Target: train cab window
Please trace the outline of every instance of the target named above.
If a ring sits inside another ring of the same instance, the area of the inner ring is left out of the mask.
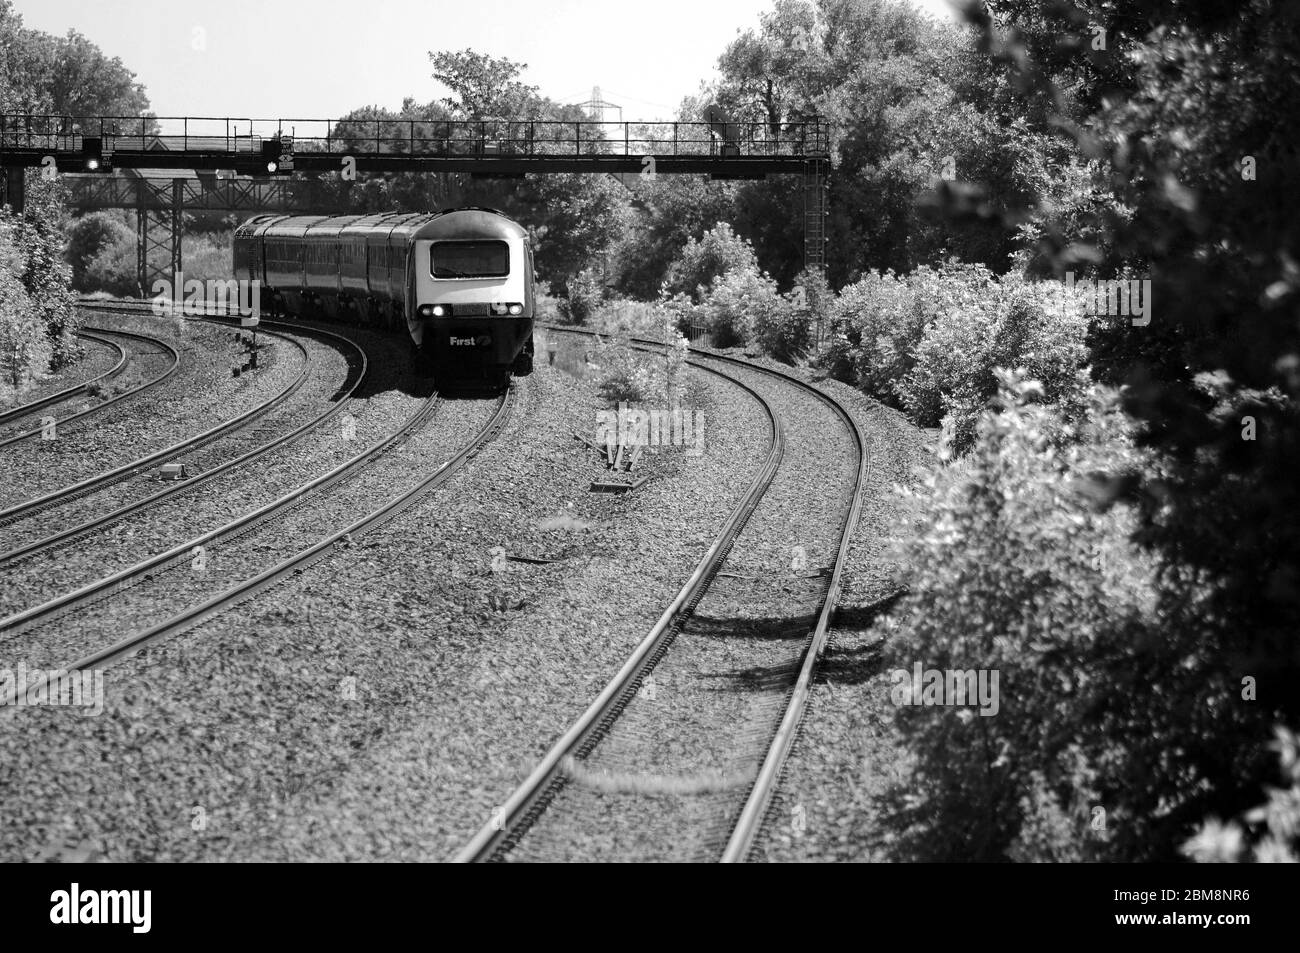
[[[435,242],[431,247],[431,273],[434,278],[465,278],[504,277],[509,274],[509,251],[506,242],[489,240],[485,241],[455,241]]]

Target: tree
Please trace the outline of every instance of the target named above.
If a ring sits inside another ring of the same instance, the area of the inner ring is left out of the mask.
[[[73,29],[64,38],[24,28],[20,16],[13,11],[11,0],[0,0],[0,112],[69,117],[76,123],[92,117],[139,117],[148,113],[149,101],[143,86],[136,81],[135,76],[117,57],[109,58],[97,46]],[[136,132],[138,124],[128,123],[110,124],[108,132],[126,126]]]
[[[495,58],[467,49],[459,52],[445,51],[428,54],[434,68],[433,77],[451,90],[454,95],[441,100],[456,119],[479,120],[497,118],[523,118],[532,114],[540,104],[536,87],[518,81],[527,64],[513,62],[507,58]]]

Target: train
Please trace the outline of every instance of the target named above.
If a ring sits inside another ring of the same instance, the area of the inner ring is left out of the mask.
[[[263,299],[274,313],[347,321],[405,331],[410,339],[413,370],[438,382],[500,386],[532,372],[535,299],[533,252],[527,230],[495,209],[461,206],[427,214],[315,215],[259,215],[238,226],[233,241],[233,266],[236,279],[259,282]]]

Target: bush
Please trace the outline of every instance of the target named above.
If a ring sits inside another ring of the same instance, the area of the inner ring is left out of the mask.
[[[196,279],[201,281],[229,279],[232,275],[233,232],[215,232],[184,235],[183,240],[182,268],[186,281]]]
[[[690,238],[677,259],[670,265],[664,287],[665,296],[685,295],[695,303],[702,302],[715,281],[734,271],[757,275],[759,271],[753,248],[746,240],[736,235],[728,224],[720,222],[705,233],[699,241]]]
[[[72,289],[82,292],[92,292],[106,289],[97,281],[89,279],[90,264],[104,254],[131,260],[130,278],[133,288],[135,283],[134,265],[135,237],[121,215],[107,212],[95,212],[76,219],[67,227],[68,243],[66,257],[71,267]]]
[[[654,403],[666,408],[681,403],[687,388],[685,365],[688,348],[687,340],[665,323],[659,336],[664,343],[662,350],[651,352],[634,350],[627,335],[618,335],[605,339],[597,338],[596,362],[603,369],[596,386],[601,397],[613,405],[623,401],[631,404]]]
[[[1152,732],[1151,710],[1163,704],[1143,662],[1151,650],[1146,636],[1154,604],[1155,567],[1127,540],[1135,522],[1126,510],[1097,511],[1089,475],[1099,471],[1120,478],[1150,465],[1136,448],[1114,393],[1077,381],[1084,412],[1075,422],[1040,402],[1043,387],[1020,374],[999,372],[998,410],[981,416],[973,449],[960,466],[941,467],[913,495],[915,521],[897,528],[896,561],[909,567],[909,591],[884,622],[886,670],[982,670],[999,673],[997,713],[985,717],[972,708],[899,705],[894,721],[915,762],[894,792],[892,817],[900,833],[899,854],[930,860],[1049,860],[1095,858],[1133,847],[1111,843],[1110,830],[1139,827],[1155,813],[1131,778],[1144,771],[1146,754],[1132,750],[1133,739]],[[1105,830],[1095,828],[1096,808],[1104,810]],[[1167,658],[1169,684],[1181,677]]]
[[[83,279],[83,290],[91,293],[100,292],[119,297],[135,296],[142,293],[138,283],[136,250],[132,242],[115,242],[102,248],[86,263]]]
[[[902,279],[891,274],[871,275],[843,290],[830,309],[833,334],[820,362],[832,375],[855,385],[879,400],[905,410],[920,426],[944,426],[956,451],[965,451],[973,439],[976,419],[997,391],[996,367],[1020,367],[1041,384],[1048,400],[1056,400],[1073,386],[1074,376],[1084,361],[1087,324],[1077,299],[1069,297],[1060,282],[1030,282],[1013,275],[999,279],[982,266],[950,263],[937,269],[925,267]]]
[[[0,395],[5,396],[23,389],[48,370],[54,351],[37,309],[22,284],[20,277],[23,266],[22,257],[4,232],[0,230]]]
[[[19,284],[26,296],[26,305],[11,290],[7,333],[12,337],[35,333],[25,315],[29,309],[34,313],[45,342],[30,341],[22,344],[20,350],[30,356],[21,359],[21,363],[30,363],[32,374],[43,375],[51,366],[60,367],[81,354],[75,334],[78,327],[71,284],[71,269],[64,257],[64,231],[66,186],[57,181],[49,182],[37,177],[28,177],[27,200],[23,213],[16,215],[6,207],[0,211],[0,243],[8,247],[6,270]]]
[[[781,309],[783,304],[772,281],[758,272],[756,268],[748,265],[728,272],[715,279],[706,291],[698,309],[696,320],[702,320],[710,334],[713,345],[719,349],[742,345],[751,339],[759,321],[770,327],[776,320],[773,316]]]
[[[560,313],[565,320],[575,324],[586,324],[596,312],[604,300],[604,286],[598,273],[590,267],[580,272],[569,281],[566,296],[560,298],[557,303]]]
[[[1267,803],[1248,812],[1241,823],[1233,821],[1224,824],[1216,819],[1209,820],[1195,836],[1184,845],[1183,852],[1197,862],[1247,862],[1300,863],[1300,736],[1279,726],[1275,731],[1276,739],[1273,747],[1278,753],[1282,775],[1288,784],[1286,788],[1270,789]],[[1252,828],[1257,832],[1253,841],[1248,831]]]

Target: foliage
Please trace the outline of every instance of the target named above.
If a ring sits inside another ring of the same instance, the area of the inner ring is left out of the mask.
[[[983,716],[972,708],[910,705],[896,708],[896,725],[916,760],[909,776],[901,779],[892,799],[901,855],[936,860],[1062,859],[1106,856],[1113,845],[1108,833],[1094,829],[1092,805],[1104,807],[1108,829],[1151,822],[1144,786],[1132,781],[1146,766],[1123,758],[1125,741],[1150,729],[1143,700],[1164,686],[1177,687],[1184,678],[1175,666],[1153,673],[1147,635],[1153,604],[1154,565],[1126,540],[1132,516],[1118,510],[1098,513],[1088,492],[1087,475],[1096,470],[1129,474],[1150,463],[1136,449],[1113,394],[1095,386],[1077,393],[1073,415],[1040,403],[1043,387],[1019,373],[999,372],[998,408],[980,418],[975,446],[961,465],[939,468],[911,495],[913,515],[897,528],[896,556],[908,569],[909,590],[885,622],[885,670],[950,669],[998,672],[997,712]]]
[[[596,361],[602,370],[596,386],[601,397],[610,403],[655,404],[661,407],[670,407],[681,403],[687,391],[685,368],[688,346],[686,339],[673,329],[666,315],[657,336],[663,345],[655,351],[638,351],[632,347],[629,337],[621,334],[597,339]]]
[[[683,294],[689,296],[694,303],[702,302],[714,281],[734,271],[758,274],[757,262],[751,245],[737,235],[728,223],[720,222],[707,230],[699,240],[689,239],[669,268],[663,288],[668,295]]]
[[[782,304],[773,283],[766,276],[759,273],[753,263],[749,262],[725,272],[712,281],[704,292],[703,299],[694,313],[694,321],[702,321],[707,327],[713,347],[724,348],[742,345],[752,339],[757,323],[761,320],[770,328],[774,320],[769,318]]]
[[[1066,146],[1088,161],[1086,186],[1101,200],[1066,202],[1060,214],[1044,192],[1010,207],[995,208],[985,195],[950,191],[943,197],[953,218],[982,217],[1011,231],[1034,219],[1033,267],[1040,273],[1112,276],[1132,272],[1151,279],[1151,324],[1097,323],[1089,337],[1090,361],[1104,381],[1125,385],[1125,408],[1141,422],[1139,435],[1166,462],[1162,472],[1115,483],[1114,497],[1138,508],[1138,535],[1162,561],[1160,640],[1170,647],[1167,662],[1203,679],[1199,690],[1154,696],[1147,734],[1127,741],[1129,758],[1160,750],[1150,785],[1162,800],[1157,840],[1140,848],[1167,859],[1206,816],[1233,817],[1257,802],[1274,766],[1261,741],[1274,724],[1300,724],[1300,696],[1289,689],[1300,677],[1300,528],[1291,517],[1300,503],[1300,319],[1300,228],[1283,197],[1300,174],[1300,157],[1279,130],[1294,128],[1300,113],[1300,8],[1281,3],[1142,4],[1132,10],[1088,0],[1072,4],[998,0],[969,14],[979,29],[980,48],[1000,70],[1010,91],[1005,107],[1020,109],[1034,127],[1059,129]],[[1091,41],[1093,23],[1105,33],[1104,50]],[[1243,699],[1242,679],[1252,679],[1258,695]],[[1228,669],[1208,675],[1209,658]],[[1171,759],[1183,770],[1173,781]]]
[[[590,325],[593,329],[603,334],[654,338],[662,335],[665,320],[672,320],[671,315],[666,315],[664,306],[657,302],[646,302],[620,298],[607,301],[597,312]]]
[[[52,348],[34,304],[22,283],[21,276],[25,266],[22,255],[12,240],[12,223],[0,222],[0,396],[7,391],[19,391],[47,371],[52,354]]]
[[[10,0],[0,0],[0,114],[22,113],[71,117],[74,121],[92,117],[136,117],[146,113],[150,105],[143,87],[117,57],[109,58],[96,46],[75,30],[70,30],[64,38],[38,31],[25,29]],[[140,124],[133,124],[130,131],[140,131]]]
[[[204,281],[211,279],[229,279],[231,272],[233,234],[228,232],[215,232],[211,233],[188,233],[183,236],[183,269],[186,281],[193,279]]]
[[[1057,400],[1073,386],[1074,375],[1083,363],[1086,326],[1079,305],[1058,282],[1028,282],[1014,275],[999,279],[983,266],[949,262],[938,268],[921,267],[904,279],[889,273],[871,274],[843,290],[830,306],[830,342],[818,361],[834,376],[857,386],[878,399],[907,411],[917,423],[931,428],[945,422],[957,453],[970,445],[978,415],[997,391],[996,367],[1021,367],[1041,383],[1049,400]]]
[[[36,314],[51,349],[53,367],[61,366],[79,354],[75,336],[77,325],[71,281],[71,268],[64,256],[65,244],[64,230],[66,187],[57,180],[49,181],[30,175],[26,184],[26,200],[23,212],[16,216],[8,206],[0,211],[0,227],[4,228],[20,257],[18,276]]]
[[[604,288],[599,276],[594,269],[586,268],[568,283],[567,295],[556,300],[561,317],[572,324],[586,324],[600,306],[604,298]]]
[[[1247,812],[1242,823],[1231,821],[1225,824],[1215,820],[1206,823],[1194,838],[1184,845],[1184,853],[1198,862],[1270,862],[1300,863],[1300,736],[1279,726],[1275,732],[1274,748],[1278,753],[1282,773],[1288,784],[1287,788],[1269,788],[1268,802]],[[1254,843],[1250,843],[1248,828],[1259,830]]]
[[[93,262],[106,252],[110,257],[124,248],[134,257],[136,236],[124,220],[124,214],[119,212],[94,212],[75,219],[68,224],[66,257],[71,267],[71,280],[73,289],[80,292],[107,290],[102,283],[102,267],[97,269],[97,280],[90,280],[89,273]],[[135,282],[135,268],[133,262],[124,277],[129,279],[133,287]]]
[[[520,82],[519,77],[528,65],[513,62],[506,58],[495,58],[468,49],[461,51],[442,51],[428,54],[434,68],[433,77],[449,89],[454,95],[441,101],[457,117],[473,120],[528,116],[537,101],[537,87]]]
[[[678,175],[658,175],[652,179],[638,179],[632,187],[628,219],[622,236],[612,251],[614,286],[624,295],[645,300],[656,297],[668,276],[670,268],[688,242],[700,239],[709,228],[731,216],[735,186],[725,182],[711,182],[702,176]]]

